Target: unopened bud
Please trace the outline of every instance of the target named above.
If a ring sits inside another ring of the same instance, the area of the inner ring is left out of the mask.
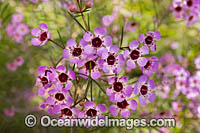
[[[93,5],[93,1],[91,0],[85,0],[85,4],[86,8],[91,8]]]
[[[78,104],[81,106],[85,105],[84,104],[84,102],[82,101]]]
[[[69,5],[69,11],[73,12],[77,11],[77,6],[76,5],[72,3],[72,4]]]

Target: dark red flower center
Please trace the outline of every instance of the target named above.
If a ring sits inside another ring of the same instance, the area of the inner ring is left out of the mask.
[[[193,1],[192,0],[188,0],[187,2],[187,6],[190,7],[193,5]]]
[[[64,115],[68,116],[72,116],[73,113],[72,112],[69,108],[65,108],[61,110],[61,113]]]
[[[102,43],[102,40],[98,37],[96,37],[92,39],[92,46],[97,48],[101,47]]]
[[[194,16],[190,16],[188,20],[191,21],[193,20]]]
[[[47,38],[47,32],[44,32],[40,35],[39,40],[41,41],[45,41]]]
[[[74,48],[73,53],[72,51],[72,55],[78,57],[76,56],[80,56],[82,53],[82,49],[80,48]]]
[[[149,60],[144,67],[145,69],[149,69],[149,68],[152,64],[151,60],[150,62]]]
[[[146,95],[148,91],[148,87],[146,85],[142,85],[140,89],[140,91],[142,95]]]
[[[64,73],[61,73],[58,78],[60,82],[67,82],[68,78],[68,75]]]
[[[48,79],[45,77],[43,77],[40,79],[43,85],[43,86],[47,84],[48,84]]]
[[[88,116],[93,117],[97,115],[97,111],[94,109],[89,109],[89,111],[88,109],[86,113],[87,115]]]
[[[64,100],[65,98],[64,94],[62,93],[56,93],[55,96],[56,99],[60,101]]]
[[[132,22],[131,25],[132,27],[136,26],[137,23],[136,22]]]
[[[182,8],[181,6],[177,6],[175,9],[175,11],[179,12],[183,9]]]
[[[94,69],[94,68],[96,65],[94,61],[91,60],[85,63],[86,70],[89,70],[92,69],[90,70]]]
[[[116,60],[114,55],[109,55],[107,59],[108,66],[109,65],[114,65],[114,64]]]
[[[122,109],[124,109],[129,105],[127,101],[125,100],[121,102],[117,102],[117,106]]]
[[[120,82],[115,82],[114,85],[114,89],[116,92],[120,92],[123,88],[123,84]]]
[[[166,113],[163,111],[159,113],[161,114],[160,115],[162,116]]]
[[[145,43],[148,45],[152,44],[153,38],[152,36],[147,36],[145,39]]]
[[[140,52],[139,51],[135,49],[135,50],[132,51],[130,55],[131,59],[133,60],[137,60],[140,56]]]

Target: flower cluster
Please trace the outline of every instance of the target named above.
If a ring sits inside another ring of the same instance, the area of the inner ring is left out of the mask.
[[[171,6],[171,10],[173,11],[174,16],[178,19],[183,19],[187,22],[187,26],[191,26],[189,25],[194,24],[198,21],[200,12],[200,1],[198,0],[174,0]]]
[[[178,99],[178,96],[182,95],[187,99],[191,102],[190,103],[187,107],[191,109],[191,113],[192,112],[195,114],[200,118],[200,111],[199,113],[200,104],[198,100],[198,96],[200,95],[200,89],[199,91],[200,85],[200,73],[199,69],[200,63],[200,57],[198,56],[194,61],[197,71],[192,74],[188,69],[187,71],[187,62],[188,61],[183,58],[179,57],[175,57],[170,54],[166,54],[168,55],[163,56],[160,61],[161,63],[161,67],[160,74],[157,76],[165,82],[162,82],[160,86],[159,84],[158,90],[160,91],[160,95],[164,98],[168,97],[170,94],[169,95],[170,88],[173,89],[174,87],[173,94],[174,98]],[[183,106],[183,103],[179,100],[180,101],[176,101],[172,102],[172,107],[175,112],[179,112],[187,105]],[[181,65],[180,65],[176,62],[177,60],[183,64]],[[163,89],[164,90],[160,90],[162,87]]]
[[[23,41],[25,34],[26,36],[29,32],[29,29],[27,25],[27,24],[22,23],[22,21],[24,17],[24,15],[20,13],[16,14],[13,14],[12,17],[12,23],[7,25],[6,30],[6,31],[8,35],[9,36],[13,38],[16,42],[21,43]]]
[[[22,56],[18,56],[12,63],[8,64],[7,65],[7,69],[11,71],[16,71],[17,67],[22,66],[24,62],[24,60]]]
[[[103,73],[112,75],[107,77],[107,81],[109,86],[106,91],[107,96],[109,97],[109,101],[113,103],[109,108],[109,110],[112,116],[116,116],[120,112],[121,117],[125,118],[130,115],[130,110],[135,111],[138,105],[137,101],[132,98],[132,95],[138,95],[140,104],[145,106],[148,100],[150,102],[154,101],[156,96],[154,92],[155,86],[156,88],[154,81],[149,79],[158,68],[158,58],[154,56],[148,58],[144,57],[149,54],[150,51],[156,51],[156,41],[161,39],[160,33],[157,31],[150,31],[145,34],[141,34],[138,40],[131,41],[128,47],[118,47],[117,45],[113,45],[111,36],[107,35],[107,31],[103,28],[97,27],[94,31],[94,33],[87,31],[78,43],[74,38],[68,40],[65,47],[62,52],[62,56],[73,66],[73,71],[71,70],[66,71],[66,67],[63,65],[57,66],[56,68],[43,66],[40,66],[38,70],[38,76],[36,84],[39,88],[38,91],[40,95],[45,97],[46,99],[41,106],[43,108],[47,108],[47,111],[52,114],[60,114],[60,117],[93,117],[97,116],[101,117],[103,113],[107,111],[106,106],[102,104],[95,105],[95,102],[85,102],[83,111],[79,111],[69,91],[72,87],[72,81],[76,79],[78,73],[81,78],[96,80],[102,78]],[[32,39],[32,44],[35,46],[44,46],[48,40],[50,40],[51,33],[46,24],[40,24],[41,31],[37,28],[32,29],[32,34],[37,37]],[[139,78],[138,81],[134,86],[129,83],[128,77],[124,76],[119,77],[117,76],[111,76],[118,74],[122,71],[125,66],[131,69],[136,69],[138,65],[144,74]],[[76,75],[74,71],[79,71]]]

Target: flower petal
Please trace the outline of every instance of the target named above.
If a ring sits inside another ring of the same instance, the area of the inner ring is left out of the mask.
[[[144,66],[145,66],[148,60],[144,57],[139,57],[141,58],[138,58],[137,62],[139,66],[143,67]]]
[[[140,51],[142,55],[146,55],[149,54],[149,47],[148,49],[147,45],[143,45],[140,49]]]
[[[130,59],[127,61],[127,67],[131,68],[132,69],[136,68],[136,66],[135,62]]]
[[[143,75],[139,77],[138,82],[142,84],[143,84],[147,81],[148,77],[144,75]]]
[[[159,31],[155,31],[154,33],[155,37],[156,40],[160,40],[161,36]]]
[[[156,96],[156,94],[155,93],[151,93],[149,97],[148,98],[149,101],[152,102],[155,100]]]
[[[135,95],[138,95],[139,93],[139,89],[137,84],[135,85],[133,90]]]
[[[101,75],[101,73],[97,70],[93,71],[95,72],[91,72],[91,76],[94,80],[98,79]]]
[[[139,37],[139,41],[138,39],[139,43],[142,43],[144,40],[144,36],[145,38],[144,34],[141,34]]]
[[[41,30],[37,28],[33,28],[31,33],[32,33],[33,36],[39,37],[39,35],[41,31]]]
[[[90,42],[92,40],[93,36],[91,32],[86,32],[83,37],[84,40],[88,42]]]
[[[62,53],[63,57],[67,59],[70,58],[70,53],[68,49],[64,49]]]
[[[107,110],[105,105],[101,104],[98,104],[97,106],[97,110],[99,110],[101,112],[106,112],[106,110]]]
[[[126,85],[124,92],[127,97],[130,97],[132,93],[133,90],[131,85]]]
[[[32,38],[31,43],[33,44],[31,45],[38,46],[41,44],[41,43],[39,39],[37,38]]]
[[[137,109],[137,102],[134,100],[130,100],[129,103],[129,108],[134,111],[135,110]]]
[[[69,69],[68,71],[69,75],[69,76],[73,81],[76,77],[76,76],[73,70]]]
[[[139,96],[139,101],[141,105],[146,105],[146,100],[143,96]]]
[[[45,23],[41,23],[40,26],[41,29],[45,31],[48,31],[48,27]]]
[[[56,70],[60,72],[65,72],[66,71],[66,67],[64,65],[60,65],[56,67]]]
[[[115,53],[115,54],[119,51],[119,47],[116,45],[111,45],[110,50],[111,53]]]
[[[119,111],[115,105],[111,105],[109,109],[110,112],[112,116],[117,116],[119,112]]]
[[[106,30],[100,27],[98,27],[94,29],[94,32],[97,37],[99,35],[102,36],[106,34]]]
[[[74,46],[75,45],[77,45],[76,41],[74,40],[76,39],[71,38],[73,39],[68,40],[66,45],[70,48]]]
[[[112,46],[112,37],[111,36],[108,36],[104,37],[103,41],[104,39],[104,44],[109,47],[111,44]]]
[[[154,89],[156,86],[153,80],[149,80],[148,82],[148,86],[149,85],[151,89]]]
[[[95,103],[93,102],[87,102],[83,105],[87,108],[91,108],[95,106]]]
[[[131,42],[130,41],[129,48],[132,49],[136,49],[139,45],[138,41],[134,40]]]
[[[122,118],[126,118],[130,116],[130,111],[127,109],[123,110],[122,110],[120,114],[120,115]]]

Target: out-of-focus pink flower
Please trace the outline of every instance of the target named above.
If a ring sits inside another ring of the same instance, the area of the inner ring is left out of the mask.
[[[14,64],[17,66],[21,66],[24,62],[24,60],[22,56],[18,56],[14,61]]]
[[[112,15],[105,15],[107,16],[103,16],[102,21],[103,26],[107,27],[111,25],[112,24],[114,20]]]
[[[170,45],[173,50],[175,50],[179,47],[179,43],[177,42],[172,42],[171,45]]]
[[[69,11],[73,12],[77,11],[78,8],[77,8],[76,4],[72,3],[70,3],[68,7]]]
[[[135,32],[136,28],[137,30],[138,24],[137,22],[130,22],[126,25],[125,30],[133,32]]]
[[[15,32],[13,36],[13,39],[18,43],[22,42],[22,41],[24,37],[25,36],[20,35],[19,33]]]
[[[21,35],[23,36],[27,34],[28,34],[29,30],[27,24],[19,24],[16,29],[16,32]]]
[[[6,65],[8,70],[12,71],[16,71],[17,67],[17,65],[13,63],[9,64]]]
[[[14,25],[12,24],[8,24],[6,28],[6,33],[7,31],[8,36],[12,36],[15,30],[14,29]]]
[[[94,3],[93,4],[93,0],[85,0],[85,4],[86,8],[91,8],[92,7]]]
[[[17,13],[19,14],[13,14],[12,17],[12,23],[14,24],[19,23],[23,20],[24,16],[22,13]]]
[[[11,117],[13,117],[15,115],[15,111],[13,107],[9,108],[5,108],[4,111],[5,115]]]

